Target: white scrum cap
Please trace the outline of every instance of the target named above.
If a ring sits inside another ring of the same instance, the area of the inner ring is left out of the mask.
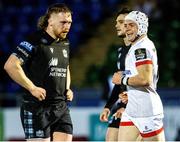
[[[125,18],[125,20],[131,20],[137,24],[138,26],[138,31],[137,35],[140,36],[144,34],[147,34],[148,28],[148,19],[147,15],[139,11],[133,11],[129,13]]]

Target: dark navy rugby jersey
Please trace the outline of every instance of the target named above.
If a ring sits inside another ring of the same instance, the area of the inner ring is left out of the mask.
[[[124,47],[120,47],[118,50],[118,55],[117,66],[118,70],[123,71],[125,70],[125,58],[128,52],[130,47],[122,46]]]
[[[119,99],[119,94],[123,92],[124,91],[126,91],[126,86],[122,85],[114,85],[113,89],[111,93],[110,97],[107,102],[105,106],[105,108],[107,108],[111,109],[116,101]],[[126,56],[130,48],[129,46],[125,47],[127,46],[123,46],[119,48],[118,51],[117,67],[118,70],[120,71],[124,71],[125,69],[125,62]],[[120,102],[118,106],[119,108],[124,107],[127,105],[125,104],[121,102]]]
[[[24,67],[23,67],[26,75],[36,86],[44,88],[46,91],[46,100],[52,101],[61,100],[65,100],[65,96],[64,94],[66,89],[67,71],[67,67],[69,64],[69,44],[68,40],[62,40],[57,41],[55,40],[49,35],[44,31],[38,31],[28,36],[26,40],[22,41],[17,47],[13,54],[19,58],[23,63]],[[37,100],[36,98],[29,93],[27,93],[24,97],[25,100]]]

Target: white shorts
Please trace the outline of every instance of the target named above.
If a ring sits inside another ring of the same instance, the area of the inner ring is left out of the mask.
[[[121,119],[120,126],[136,126],[138,130],[139,130],[142,137],[146,138],[151,137],[157,135],[164,130],[163,127],[163,116],[164,118],[163,114],[155,115],[157,116],[145,117],[137,117],[137,118],[129,116],[126,112],[123,112]]]

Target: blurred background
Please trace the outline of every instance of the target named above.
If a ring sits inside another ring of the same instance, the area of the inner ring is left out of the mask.
[[[102,110],[111,90],[112,86],[111,81],[111,76],[116,70],[117,50],[122,41],[120,41],[116,35],[115,22],[118,10],[125,5],[134,10],[139,10],[146,13],[149,17],[149,21],[150,23],[148,35],[150,39],[154,41],[156,47],[158,52],[160,78],[158,84],[158,92],[163,102],[165,112],[164,127],[165,127],[166,139],[170,141],[180,140],[180,60],[180,40],[178,40],[178,35],[180,31],[180,1],[178,0],[10,0],[0,0],[0,85],[0,140],[23,140],[24,136],[19,116],[19,107],[21,103],[21,88],[7,76],[3,68],[4,64],[8,57],[19,42],[23,39],[25,35],[36,30],[36,24],[39,16],[43,15],[49,5],[58,2],[62,2],[67,4],[73,12],[73,23],[69,35],[69,39],[71,43],[71,50],[70,67],[72,78],[72,83],[71,87],[74,92],[74,100],[70,104],[72,118],[74,125],[74,136],[73,140],[82,141],[104,140],[107,124],[99,122],[99,114]]]

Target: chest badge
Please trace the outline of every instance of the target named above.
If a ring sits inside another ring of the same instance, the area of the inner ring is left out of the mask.
[[[66,59],[68,57],[67,52],[67,50],[63,49],[62,51],[63,53],[63,55]]]

